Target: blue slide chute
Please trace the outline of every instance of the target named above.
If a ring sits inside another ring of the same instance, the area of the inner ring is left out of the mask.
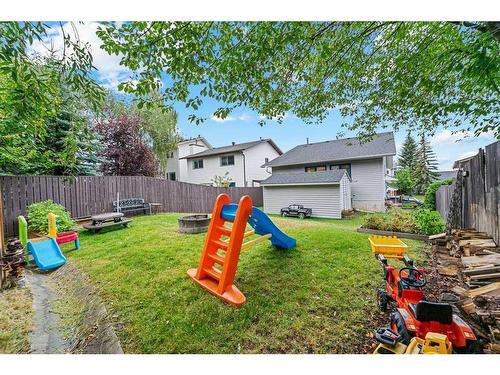
[[[66,263],[66,257],[62,253],[59,246],[54,238],[48,238],[47,240],[37,241],[36,242],[30,241],[28,243],[28,249],[30,253],[33,257],[37,266],[41,270],[46,271],[54,269],[60,267]]]
[[[253,207],[251,216],[249,217],[248,222],[258,235],[272,234],[270,240],[274,246],[285,249],[293,249],[296,245],[296,240],[282,232],[264,212],[257,208]],[[233,222],[235,218],[238,205],[231,203],[224,206],[221,213],[222,219]]]

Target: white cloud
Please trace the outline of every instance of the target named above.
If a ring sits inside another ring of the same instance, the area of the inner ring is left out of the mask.
[[[222,123],[231,121],[235,121],[236,119],[236,118],[232,116],[228,116],[224,118],[216,117],[218,116],[213,115],[210,119],[216,122]]]
[[[449,130],[444,130],[436,134],[430,139],[431,145],[446,144],[450,144],[466,140],[483,139],[489,139],[494,140],[494,135],[493,131],[486,132],[479,135],[479,136],[475,137],[473,132],[465,130],[462,130],[457,132],[453,132]]]
[[[102,43],[96,32],[101,23],[95,22],[80,23],[76,22],[73,23],[67,22],[63,24],[62,28],[58,25],[51,28],[48,33],[47,37],[41,41],[35,41],[32,46],[32,51],[42,54],[46,54],[52,49],[58,54],[62,54],[63,48],[63,33],[70,36],[73,41],[78,39],[83,43],[88,43],[91,52],[93,57],[93,64],[97,70],[96,74],[99,81],[107,88],[111,90],[116,90],[117,86],[120,82],[128,79],[131,75],[131,71],[119,64],[121,56],[111,55],[99,47]]]
[[[247,113],[242,113],[241,115],[237,116],[237,119],[241,121],[249,121],[253,119],[253,116]]]

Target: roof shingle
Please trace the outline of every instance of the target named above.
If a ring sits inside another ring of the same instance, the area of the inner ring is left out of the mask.
[[[267,179],[261,182],[261,185],[275,185],[298,184],[318,184],[339,183],[346,171],[342,169],[335,170],[330,170],[324,171],[312,172],[274,173]]]
[[[274,143],[272,139],[260,139],[260,140],[231,145],[220,147],[213,148],[197,153],[186,156],[180,159],[187,159],[196,158],[215,155],[230,153],[236,152],[238,151],[242,151],[257,145],[263,142],[268,142],[281,156],[282,152],[278,146]]]
[[[269,167],[325,162],[365,158],[379,156],[396,155],[396,150],[393,132],[386,132],[375,135],[371,141],[362,143],[356,138],[350,138],[299,145],[289,151],[267,163]]]

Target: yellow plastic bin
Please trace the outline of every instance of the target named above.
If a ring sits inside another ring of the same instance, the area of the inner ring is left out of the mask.
[[[405,253],[408,246],[402,241],[398,238],[394,236],[380,236],[374,235],[369,237],[369,241],[371,245],[372,252],[375,256],[379,254],[383,255],[387,258],[397,258],[399,259],[403,257]]]

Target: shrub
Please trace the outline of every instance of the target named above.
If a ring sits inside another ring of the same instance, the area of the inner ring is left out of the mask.
[[[445,228],[445,224],[440,215],[439,212],[426,209],[419,209],[414,211],[413,216],[419,232],[427,235],[431,235],[443,232]]]
[[[452,179],[449,179],[445,180],[437,181],[435,182],[430,184],[427,189],[425,193],[425,200],[424,207],[427,209],[432,210],[430,211],[436,210],[436,193],[440,186],[445,185],[451,185],[453,181]]]
[[[363,227],[371,229],[384,230],[389,231],[413,233],[417,233],[418,228],[414,219],[410,212],[399,209],[394,209],[386,213],[381,213],[366,215],[364,219]]]
[[[42,201],[43,202],[34,203],[28,206],[28,217],[29,229],[41,234],[48,234],[48,220],[47,215],[51,212],[57,215],[57,224],[58,232],[66,231],[71,229],[75,226],[75,222],[72,220],[70,215],[62,205],[55,203],[52,200]]]

